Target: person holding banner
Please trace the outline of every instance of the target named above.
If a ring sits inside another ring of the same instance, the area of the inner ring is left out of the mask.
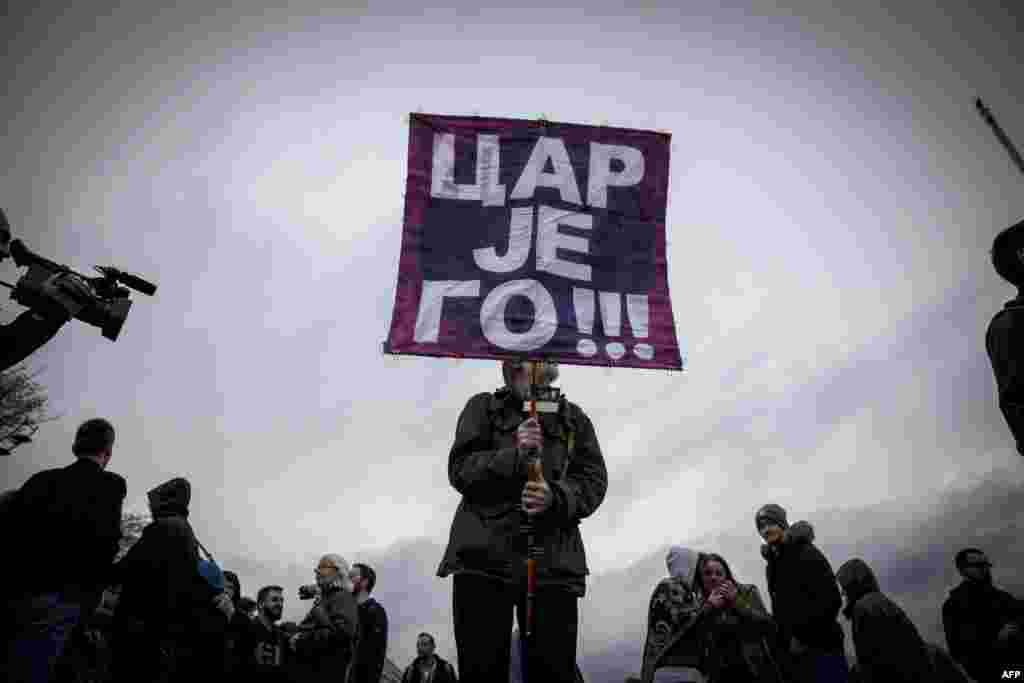
[[[460,676],[463,683],[490,683],[509,680],[511,616],[514,608],[520,628],[526,683],[575,683],[579,600],[584,594],[588,571],[579,524],[602,504],[607,490],[607,470],[593,425],[583,410],[560,395],[530,417],[526,413],[533,382],[546,389],[558,377],[558,365],[548,362],[503,361],[504,387],[494,392],[477,394],[470,398],[460,415],[448,461],[449,481],[462,498],[452,523],[448,546],[437,573],[441,578],[453,575],[453,619]],[[526,635],[526,581],[527,541],[520,527],[524,511],[533,529],[537,564],[532,633]],[[543,475],[540,481],[528,481],[528,462],[538,451]]]

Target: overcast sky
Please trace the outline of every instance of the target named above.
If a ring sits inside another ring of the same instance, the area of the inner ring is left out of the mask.
[[[1024,144],[1020,28],[1010,9],[991,3],[879,9],[866,3],[738,6],[720,9],[588,4],[586,11],[550,7],[409,9],[397,2],[344,10],[296,1],[283,10],[253,2],[107,6],[97,3],[53,4],[7,22],[0,200],[17,235],[38,252],[84,271],[100,263],[138,273],[160,285],[153,299],[138,294],[119,341],[111,343],[96,329],[74,321],[33,358],[60,418],[0,465],[6,488],[18,486],[35,470],[66,464],[77,423],[96,414],[112,419],[119,432],[111,468],[128,478],[128,507],[144,508],[145,490],[175,475],[193,482],[192,521],[203,543],[216,553],[313,568],[320,553],[337,552],[353,560],[414,539],[444,544],[459,497],[447,483],[446,460],[458,412],[471,394],[500,386],[497,362],[383,357],[397,274],[410,111],[528,118],[668,131],[673,135],[667,227],[670,292],[688,367],[686,373],[563,367],[561,386],[593,418],[610,473],[607,501],[582,528],[594,573],[624,568],[666,543],[718,534],[749,534],[755,561],[754,509],[778,501],[796,518],[883,505],[902,511],[905,530],[932,514],[941,496],[994,480],[1020,486],[1024,467],[999,414],[982,337],[990,317],[1014,292],[991,271],[987,251],[997,231],[1024,216],[1020,177],[972,105],[983,97],[1011,137]],[[20,309],[5,299],[0,319],[10,321]],[[0,277],[13,281],[19,273],[7,261]]]

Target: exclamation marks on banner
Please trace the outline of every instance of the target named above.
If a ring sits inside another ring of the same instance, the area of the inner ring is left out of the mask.
[[[627,312],[634,337],[639,340],[648,338],[649,330],[649,307],[647,295],[626,294]],[[636,356],[643,360],[652,360],[654,355],[654,347],[644,341],[635,345],[633,351]]]
[[[591,335],[593,330],[594,312],[594,294],[593,290],[577,288],[573,288],[572,292],[574,308],[576,315],[577,327],[581,335]],[[593,357],[597,352],[597,345],[591,338],[581,338],[577,345],[577,350],[580,355],[587,357]]]
[[[582,356],[591,357],[597,354],[598,346],[589,336],[593,335],[595,307],[595,292],[589,289],[573,288],[572,295],[578,330],[584,337],[577,343],[577,351]],[[622,295],[616,292],[598,292],[599,296],[603,331],[607,338],[621,337],[621,323]],[[634,337],[638,340],[647,339],[649,332],[649,308],[647,295],[626,294],[626,306],[629,323]],[[605,346],[605,351],[611,359],[618,360],[626,354],[626,346],[620,341],[610,341]],[[633,346],[633,353],[642,360],[652,360],[654,353],[653,345],[643,342]]]

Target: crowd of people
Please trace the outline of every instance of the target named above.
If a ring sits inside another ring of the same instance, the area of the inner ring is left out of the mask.
[[[386,654],[388,625],[386,611],[371,596],[377,576],[367,564],[349,564],[339,554],[324,554],[314,570],[317,583],[300,587],[299,596],[313,601],[302,622],[281,624],[285,589],[277,585],[261,586],[251,607],[246,605],[238,575],[219,567],[196,536],[188,519],[192,488],[185,478],[174,478],[147,492],[152,521],[124,556],[115,563],[122,536],[122,510],[127,488],[124,478],[106,469],[112,457],[115,433],[109,421],[92,418],[78,428],[72,450],[77,459],[69,466],[37,473],[4,501],[2,515],[9,540],[23,562],[9,563],[12,592],[5,606],[3,671],[9,681],[127,682],[204,680],[211,674],[219,679],[307,682],[342,679],[348,683],[379,682]]]
[[[869,683],[941,681],[951,683],[998,680],[1003,672],[1024,666],[1024,602],[993,586],[990,561],[979,548],[964,548],[953,559],[963,579],[941,607],[948,650],[926,641],[904,611],[882,591],[874,572],[860,557],[847,560],[834,574],[830,562],[815,545],[813,527],[803,520],[789,525],[784,508],[770,503],[756,512],[756,526],[765,543],[761,547],[772,608],[769,612],[756,587],[738,582],[723,556],[680,546],[672,547],[665,561],[670,575],[656,586],[649,604],[647,636],[643,652],[641,675],[627,680],[648,683],[688,680],[695,670],[714,683],[858,682]],[[852,667],[847,660],[840,616],[849,621],[856,659]]]

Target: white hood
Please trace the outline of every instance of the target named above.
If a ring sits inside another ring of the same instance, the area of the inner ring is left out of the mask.
[[[666,563],[670,576],[675,577],[682,578],[687,585],[691,585],[699,556],[698,552],[692,549],[681,546],[672,546],[666,558]]]

